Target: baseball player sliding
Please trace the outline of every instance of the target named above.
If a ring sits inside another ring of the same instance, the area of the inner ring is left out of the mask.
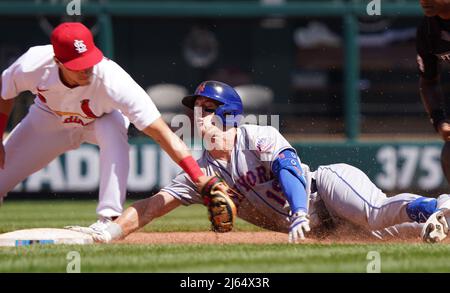
[[[100,149],[100,172],[99,203],[97,209],[98,221],[90,227],[96,231],[105,228],[107,223],[122,213],[129,170],[129,149],[127,131],[130,122],[161,145],[171,158],[185,170],[198,188],[203,187],[210,178],[204,175],[184,144],[160,118],[160,113],[144,90],[115,62],[104,57],[101,51],[95,46],[91,32],[82,23],[62,23],[51,33],[51,45],[36,46],[31,48],[2,73],[0,84],[0,134],[3,134],[16,96],[23,91],[30,91],[37,96],[26,117],[18,124],[5,141],[0,144],[0,200],[19,183],[28,176],[44,167],[55,158],[65,152],[77,148],[84,142],[98,145]]]
[[[427,241],[438,241],[444,239],[448,232],[448,225],[450,201],[449,195],[442,195],[437,199],[424,197],[408,193],[399,194],[389,198],[369,180],[363,172],[352,166],[344,164],[336,164],[319,167],[317,171],[311,172],[307,165],[301,164],[295,150],[275,128],[268,126],[244,125],[238,126],[243,110],[241,99],[233,88],[223,83],[215,81],[206,81],[199,85],[194,95],[183,98],[183,104],[196,110],[194,117],[198,131],[201,135],[206,149],[198,162],[203,171],[208,175],[218,174],[230,188],[229,194],[235,205],[239,217],[262,228],[288,233],[290,242],[295,242],[305,238],[306,233],[323,225],[323,211],[319,211],[320,201],[332,218],[346,221],[378,236],[383,235],[384,228],[396,228],[389,231],[402,231],[400,224],[410,222],[425,223],[425,225],[409,225]],[[182,204],[187,205],[208,202],[212,198],[206,198],[198,193],[193,183],[183,171],[167,186],[154,196],[135,203],[103,231],[97,232],[86,229],[98,242],[106,242],[124,237],[155,219],[164,215]],[[221,230],[220,217],[212,221],[216,231],[229,231],[229,225]],[[233,208],[227,209],[225,203],[222,211],[232,212]],[[225,225],[229,224],[230,217],[224,217],[227,221]]]

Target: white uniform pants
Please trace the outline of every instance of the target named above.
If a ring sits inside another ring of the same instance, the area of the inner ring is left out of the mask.
[[[99,118],[89,125],[82,127],[72,127],[63,124],[59,117],[36,106],[32,105],[28,114],[14,129],[4,143],[5,149],[5,168],[0,171],[0,194],[4,196],[18,184],[30,175],[43,168],[58,156],[70,150],[75,149],[85,142],[98,145],[100,150],[100,172],[99,203],[97,209],[97,215],[105,217],[119,216],[122,212],[126,194],[126,188],[129,169],[129,149],[127,133],[129,121],[125,116],[118,111],[114,111]]]

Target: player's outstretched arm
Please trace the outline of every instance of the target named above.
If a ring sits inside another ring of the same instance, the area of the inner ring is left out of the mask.
[[[181,202],[166,192],[162,191],[149,198],[135,202],[130,207],[125,210],[123,214],[107,227],[107,229],[91,234],[95,242],[106,243],[111,241],[123,238],[146,225],[155,219],[163,216],[179,206],[180,206]]]
[[[305,239],[305,234],[310,231],[308,212],[308,196],[306,190],[306,183],[301,166],[300,160],[292,149],[286,149],[280,153],[273,163],[272,166],[272,170],[279,181],[281,186],[290,206],[290,220],[291,224],[289,230],[289,242],[295,243],[301,240]]]
[[[115,222],[121,226],[125,235],[127,235],[143,227],[155,219],[163,216],[181,205],[181,202],[168,193],[161,191],[159,193],[149,198],[138,201],[132,204]]]
[[[190,177],[197,186],[200,191],[211,178],[204,175],[197,163],[193,158],[185,143],[175,134],[172,131],[164,121],[160,117],[142,131],[155,140],[161,147]]]
[[[2,169],[4,168],[5,158],[5,154],[3,142],[3,136],[7,125],[8,119],[14,105],[14,99],[6,100],[5,100],[1,97],[2,87],[2,82],[0,77],[0,143],[0,168]]]

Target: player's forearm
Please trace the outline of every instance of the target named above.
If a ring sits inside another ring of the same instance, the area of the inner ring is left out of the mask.
[[[176,199],[172,196],[164,192],[161,192],[149,198],[135,202],[133,205],[126,209],[124,213],[115,221],[122,228],[122,238],[150,223],[151,221],[168,213],[180,205],[180,201]]]
[[[430,117],[431,121],[435,128],[442,122],[447,118],[446,107],[446,103],[444,95],[442,91],[438,77],[432,80],[428,80],[421,77],[420,80],[420,94],[424,105],[427,112]]]
[[[201,177],[205,177],[203,173],[200,169],[197,163],[192,158],[191,154],[186,145],[179,137],[175,135],[163,120],[159,118],[149,126],[142,131],[151,137],[152,137],[171,158],[189,175],[194,182],[199,182]]]
[[[290,205],[292,213],[295,213],[301,211],[308,212],[308,197],[306,192],[305,187],[301,181],[295,176],[287,170],[283,169],[280,173],[279,181],[285,195]]]
[[[179,137],[175,135],[172,131],[163,120],[159,118],[149,126],[142,131],[153,139],[160,145],[163,150],[167,152],[170,157],[177,163],[186,157],[190,155],[190,153],[187,147]]]

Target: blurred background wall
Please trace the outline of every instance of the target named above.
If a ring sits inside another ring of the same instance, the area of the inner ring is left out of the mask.
[[[416,27],[423,16],[417,0],[380,0],[381,15],[367,15],[367,6],[371,1],[322,0],[318,1],[285,0],[173,1],[107,1],[81,0],[81,15],[67,16],[66,9],[67,1],[48,0],[10,1],[0,0],[0,70],[4,69],[31,46],[49,43],[50,30],[62,21],[81,21],[93,30],[97,42],[107,56],[115,60],[149,93],[169,123],[174,114],[186,113],[179,101],[183,94],[194,91],[199,82],[208,79],[221,80],[237,88],[243,97],[247,113],[279,115],[281,132],[304,153],[304,157],[314,159],[320,157],[323,164],[340,161],[350,161],[349,153],[332,151],[343,146],[352,155],[366,157],[357,161],[375,181],[380,172],[389,177],[388,168],[378,156],[381,147],[392,144],[395,160],[390,158],[387,162],[399,171],[394,180],[399,183],[405,160],[401,148],[410,145],[417,148],[418,155],[412,168],[411,183],[385,187],[390,190],[401,190],[413,187],[420,190],[439,190],[447,188],[439,169],[439,151],[441,145],[427,117],[419,96],[415,46]],[[25,92],[18,102],[8,128],[13,127],[26,113],[33,96]],[[423,148],[431,145],[434,150],[430,158],[432,169],[422,168]],[[417,185],[420,176],[431,177],[435,185],[425,188]],[[374,151],[357,151],[365,144],[380,146]],[[324,143],[333,146],[332,150],[319,148],[315,143]],[[132,127],[130,137],[135,138],[141,135]],[[443,80],[448,79],[448,70],[443,70]],[[449,84],[444,82],[444,92],[449,92]]]

